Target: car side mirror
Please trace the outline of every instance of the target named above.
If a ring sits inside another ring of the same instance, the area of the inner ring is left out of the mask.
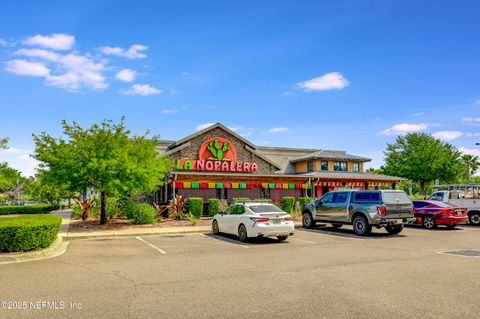
[[[219,214],[223,216],[224,214],[225,216],[225,212],[223,211],[222,210]]]

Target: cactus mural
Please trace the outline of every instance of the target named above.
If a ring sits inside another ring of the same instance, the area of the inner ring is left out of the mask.
[[[216,140],[210,142],[207,148],[209,152],[213,155],[213,157],[220,161],[224,160],[224,153],[231,149],[231,148],[228,144],[228,142],[224,142],[222,146],[218,139],[214,139]]]

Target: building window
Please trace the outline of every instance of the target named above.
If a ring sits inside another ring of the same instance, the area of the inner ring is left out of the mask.
[[[313,161],[309,161],[308,163],[307,161],[307,170],[308,172],[312,172],[314,170],[313,167],[313,163],[314,165]]]
[[[358,172],[360,171],[359,167],[359,163],[358,162],[354,162],[353,165],[353,170],[354,172]]]
[[[328,162],[326,161],[321,161],[321,170],[324,171],[328,171]]]
[[[347,171],[347,163],[345,162],[334,162],[334,171]]]

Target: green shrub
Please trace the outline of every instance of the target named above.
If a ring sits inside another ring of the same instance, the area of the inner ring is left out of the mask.
[[[238,198],[232,198],[233,203],[241,202],[250,201],[251,199],[247,197],[240,197]]]
[[[132,224],[154,224],[157,220],[157,212],[155,208],[149,204],[143,203],[138,204],[130,204],[125,207],[125,214],[128,219],[132,219]]]
[[[198,219],[202,216],[203,210],[203,198],[197,197],[190,197],[189,199],[188,197],[187,203],[189,214]]]
[[[410,200],[424,200],[425,198],[426,197],[420,194],[411,194],[413,195],[409,195]]]
[[[290,214],[293,212],[295,204],[295,198],[293,197],[283,197],[282,202],[282,209],[288,213]]]
[[[8,217],[0,218],[0,251],[5,252],[27,251],[36,249],[47,248],[55,241],[62,221],[62,217],[55,215],[49,215],[40,214],[36,215],[26,216]]]
[[[55,204],[35,204],[37,205],[17,206],[0,206],[0,215],[17,214],[45,214],[59,209],[60,207],[59,205]]]
[[[194,227],[198,222],[199,219],[194,216],[191,214],[189,214],[188,217],[189,220]]]
[[[220,199],[214,198],[212,198],[208,200],[208,215],[211,217],[215,216],[217,214],[221,211],[220,208]]]
[[[303,211],[304,207],[309,203],[313,202],[314,200],[314,198],[310,197],[299,197],[298,201],[300,205],[300,211]]]
[[[107,197],[106,204],[106,214],[108,219],[115,218],[120,218],[124,217],[124,213],[125,205],[124,201],[116,197]],[[89,214],[89,218],[90,217],[100,218],[101,202],[100,198],[95,198],[95,202]]]
[[[208,214],[211,218],[212,217],[221,212],[226,210],[228,207],[228,205],[227,200],[223,199],[211,198],[208,202]]]

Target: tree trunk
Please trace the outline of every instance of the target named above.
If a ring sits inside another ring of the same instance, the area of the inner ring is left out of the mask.
[[[420,181],[420,194],[423,196],[425,196],[425,181]]]
[[[71,208],[71,200],[69,197],[68,202],[68,207]]]
[[[101,192],[101,196],[100,219],[100,224],[102,224],[102,225],[107,223],[106,208],[106,194],[105,192]]]

